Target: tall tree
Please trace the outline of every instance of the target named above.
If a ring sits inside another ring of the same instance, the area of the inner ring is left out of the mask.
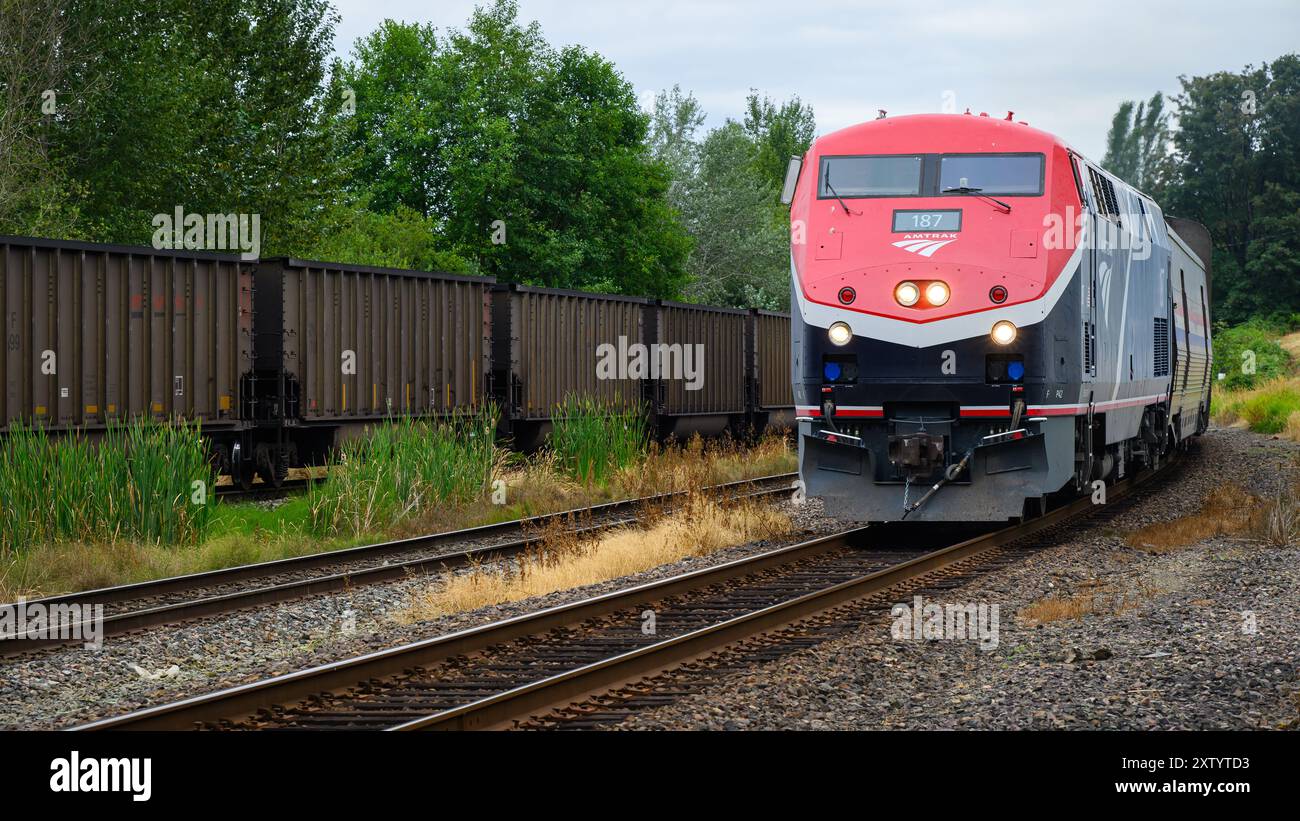
[[[789,254],[788,211],[779,203],[779,191],[790,156],[802,155],[810,145],[815,125],[812,109],[796,99],[779,104],[752,91],[748,99],[743,123],[729,120],[699,141],[694,135],[706,117],[694,97],[675,87],[656,96],[650,142],[673,171],[672,199],[695,243],[687,264],[691,277],[687,293],[694,300],[738,307],[788,308],[789,300]]]
[[[761,97],[752,89],[746,101],[746,109],[743,121],[744,130],[758,148],[753,164],[761,177],[779,186],[783,180],[791,156],[802,156],[811,143],[816,129],[815,117],[812,107],[804,103],[796,96],[778,105],[765,95]]]
[[[62,64],[52,87],[58,110],[48,129],[48,154],[70,180],[69,189],[79,195],[83,220],[75,232],[87,239],[148,244],[153,234],[152,216],[175,211],[259,214],[263,250],[290,251],[315,224],[315,214],[338,174],[321,103],[336,17],[325,0],[217,0],[198,6],[178,0],[61,0],[50,11],[64,25],[52,47]]]
[[[1107,138],[1107,150],[1102,166],[1141,190],[1152,192],[1160,183],[1160,175],[1169,147],[1169,115],[1164,109],[1164,96],[1159,91],[1147,102],[1122,102],[1114,117]]]
[[[70,38],[70,22],[61,12],[59,0],[0,0],[0,233],[66,236],[76,231],[80,220],[74,186],[49,152],[49,133],[60,114],[60,92],[66,92],[67,54],[74,45]],[[63,105],[70,104],[65,93]]]
[[[343,75],[357,92],[357,115],[348,138],[366,172],[359,182],[374,192],[373,206],[382,209],[403,205],[431,217],[448,246],[476,260],[484,273],[525,283],[671,297],[681,293],[690,241],[666,200],[670,172],[646,148],[648,117],[639,110],[631,87],[607,60],[577,47],[552,49],[536,23],[521,25],[515,0],[498,0],[475,11],[467,27],[438,38],[433,31],[389,23],[361,44]]]
[[[1295,118],[1300,106],[1300,57],[1292,53],[1262,67],[1247,66],[1242,72],[1220,72],[1203,77],[1181,78],[1182,92],[1176,99],[1179,127],[1174,136],[1174,173],[1166,198],[1169,212],[1206,223],[1214,239],[1214,295],[1219,317],[1227,322],[1300,310],[1300,266],[1300,235],[1296,235],[1298,182],[1300,145]]]

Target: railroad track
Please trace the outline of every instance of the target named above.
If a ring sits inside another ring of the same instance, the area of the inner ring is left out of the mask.
[[[215,490],[218,498],[226,502],[273,499],[285,497],[304,491],[313,484],[323,480],[323,477],[286,479],[280,486],[269,484],[255,484],[251,487],[246,489],[236,485],[218,485]]]
[[[916,547],[915,527],[859,528],[709,568],[435,638],[89,723],[74,729],[475,729],[579,726],[617,718],[637,705],[659,704],[687,691],[679,681],[691,670],[724,669],[725,663],[708,663],[735,653],[769,657],[786,649],[814,644],[858,609],[921,587],[944,588],[1052,542],[1084,518],[1110,518],[1170,474],[1169,469],[1120,482],[1109,490],[1110,504],[1096,508],[1086,497],[1033,520],[935,550]]]
[[[550,525],[569,523],[575,533],[588,534],[637,521],[641,510],[673,504],[683,494],[668,493],[460,530],[244,566],[27,601],[27,606],[43,605],[49,613],[84,612],[63,609],[73,605],[103,607],[102,636],[109,637],[143,629],[404,578],[412,573],[454,568],[513,557],[538,545]],[[719,485],[709,490],[732,497],[769,498],[789,493],[796,474],[783,474]],[[74,622],[58,623],[64,630],[49,630],[50,635],[0,640],[0,656],[10,656],[55,646],[79,643],[81,639],[56,637],[81,635]]]

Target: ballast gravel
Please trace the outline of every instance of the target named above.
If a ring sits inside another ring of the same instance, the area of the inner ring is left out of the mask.
[[[1089,527],[1077,537],[925,603],[999,605],[997,644],[984,649],[977,638],[899,639],[893,636],[894,615],[887,612],[844,635],[769,663],[723,677],[678,702],[640,712],[615,727],[622,729],[795,729],[818,730],[893,729],[1122,729],[1127,730],[1300,729],[1300,548],[1277,548],[1247,537],[1218,537],[1162,554],[1130,548],[1124,537],[1140,527],[1195,512],[1208,492],[1228,481],[1266,498],[1295,480],[1300,444],[1233,429],[1210,431],[1189,469],[1159,502],[1134,506],[1101,527]],[[1029,624],[1017,614],[1029,603],[1060,595],[1093,595],[1098,611],[1079,618]]]
[[[783,500],[775,504],[790,515],[795,529],[789,537],[733,547],[616,580],[412,624],[399,624],[394,617],[410,606],[414,594],[436,584],[441,575],[432,573],[332,594],[106,638],[101,649],[93,650],[77,645],[0,659],[0,729],[47,729],[71,726],[100,718],[433,637],[756,554],[843,529],[839,522],[822,516],[815,502],[797,506]]]

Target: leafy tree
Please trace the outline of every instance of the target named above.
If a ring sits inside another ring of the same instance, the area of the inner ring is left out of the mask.
[[[134,243],[150,241],[152,215],[181,207],[190,212],[255,213],[261,215],[263,253],[290,253],[312,239],[318,208],[333,197],[341,171],[324,117],[322,92],[337,17],[325,0],[217,0],[198,6],[178,0],[68,0],[63,11],[85,47],[70,52],[66,79],[71,109],[60,119],[52,139],[52,152],[85,191],[83,206],[92,239]]]
[[[1107,150],[1102,166],[1141,190],[1150,192],[1158,186],[1162,162],[1168,152],[1169,132],[1168,126],[1169,114],[1165,112],[1163,95],[1157,91],[1148,103],[1125,101],[1120,106],[1113,120],[1107,139]]]
[[[658,296],[680,295],[690,241],[666,200],[670,175],[646,148],[648,118],[639,110],[631,87],[607,60],[574,46],[557,51],[546,42],[537,24],[520,25],[515,0],[500,0],[476,10],[467,27],[438,38],[431,29],[388,23],[361,44],[341,74],[357,93],[357,117],[344,140],[361,156],[359,182],[379,210],[404,205],[432,219],[444,241],[461,255],[475,259],[483,272],[510,281]]]
[[[674,173],[671,197],[695,243],[687,264],[692,279],[686,293],[694,300],[737,307],[787,308],[789,303],[789,252],[788,211],[779,203],[779,192],[790,156],[802,155],[810,144],[815,126],[812,110],[796,99],[779,105],[755,92],[749,95],[744,122],[728,121],[697,142],[694,136],[705,116],[695,98],[677,87],[656,96],[651,132],[651,146]]]
[[[1176,98],[1179,126],[1174,135],[1173,172],[1165,199],[1168,212],[1199,220],[1208,226],[1215,243],[1213,293],[1219,318],[1233,323],[1255,316],[1287,314],[1300,308],[1300,235],[1295,230],[1300,221],[1300,83],[1300,56],[1291,54],[1258,68],[1248,66],[1241,73],[1221,72],[1203,77],[1181,78],[1183,92]]]
[[[753,164],[760,176],[780,186],[784,180],[790,157],[803,155],[811,143],[816,129],[815,117],[812,107],[801,102],[797,96],[778,105],[766,96],[761,97],[752,89],[748,97],[743,124],[745,131],[758,148]]]
[[[669,198],[675,207],[681,208],[684,186],[696,173],[699,156],[699,147],[696,141],[696,133],[707,118],[700,104],[693,94],[683,92],[678,84],[671,89],[655,96],[648,140],[650,150],[654,157],[667,166],[672,178]]]
[[[65,236],[76,231],[80,221],[75,187],[49,153],[49,132],[59,114],[59,95],[67,69],[64,55],[72,44],[67,19],[59,13],[59,0],[0,0],[0,234]]]

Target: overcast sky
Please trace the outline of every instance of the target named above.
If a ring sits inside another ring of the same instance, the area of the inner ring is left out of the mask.
[[[644,99],[676,83],[695,94],[710,116],[709,127],[739,115],[750,87],[782,100],[795,94],[814,106],[820,134],[873,118],[882,107],[892,115],[942,111],[946,95],[958,108],[1000,116],[1013,109],[1017,119],[1058,134],[1086,154],[1100,161],[1110,120],[1120,100],[1148,98],[1154,91],[1178,92],[1177,77],[1244,68],[1300,49],[1300,0],[1235,0],[1231,2],[1149,2],[1145,0],[1089,0],[1081,4],[1040,0],[1035,3],[833,0],[520,0],[521,19],[537,20],[553,45],[579,44],[611,60]],[[441,29],[464,27],[475,0],[333,0],[341,15],[336,48],[346,58],[355,39],[372,31],[383,18],[431,23]]]

